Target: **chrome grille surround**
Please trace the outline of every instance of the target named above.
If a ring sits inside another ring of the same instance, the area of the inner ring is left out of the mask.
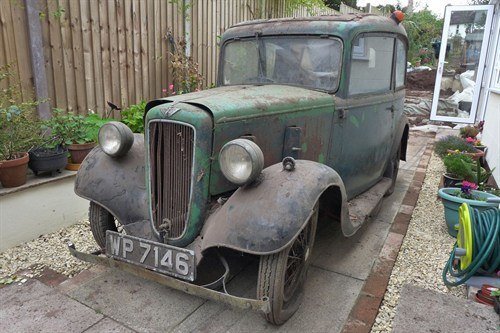
[[[185,232],[188,223],[193,189],[193,176],[196,141],[196,132],[193,126],[186,123],[168,120],[153,120],[148,123],[148,156],[150,195],[150,213],[154,228],[158,232],[168,228],[167,239],[177,239],[182,237]]]

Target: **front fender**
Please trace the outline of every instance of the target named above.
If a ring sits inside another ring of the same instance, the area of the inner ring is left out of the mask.
[[[109,211],[124,226],[138,222],[146,226],[145,221],[149,221],[148,201],[145,180],[144,135],[140,134],[134,134],[134,142],[132,147],[126,155],[118,158],[113,158],[104,153],[100,147],[94,148],[85,159],[82,163],[77,174],[75,185],[75,193],[84,198],[97,203]]]
[[[297,160],[294,171],[284,171],[281,163],[270,166],[264,170],[257,184],[249,185],[238,189],[227,201],[224,205],[217,210],[208,218],[202,231],[201,251],[214,247],[225,247],[246,253],[262,255],[279,252],[291,243],[304,227],[313,212],[313,208],[320,197],[328,188],[335,187],[340,188],[342,210],[341,215],[342,224],[350,223],[346,199],[346,194],[343,182],[337,172],[325,165],[313,161]]]

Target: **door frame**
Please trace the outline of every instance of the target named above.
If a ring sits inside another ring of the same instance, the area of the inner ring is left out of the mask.
[[[481,88],[484,72],[485,63],[487,54],[488,46],[490,39],[491,29],[494,7],[494,5],[477,5],[473,6],[469,5],[461,5],[459,6],[445,6],[445,12],[443,30],[441,41],[441,44],[433,96],[430,120],[437,121],[446,121],[454,123],[466,123],[471,124],[475,122],[478,107]],[[479,11],[486,10],[487,15],[486,18],[484,36],[486,37],[483,41],[481,48],[480,56],[476,78],[472,103],[471,110],[468,118],[441,116],[437,115],[437,108],[439,99],[442,77],[444,68],[447,44],[449,38],[448,34],[452,11],[474,11]]]

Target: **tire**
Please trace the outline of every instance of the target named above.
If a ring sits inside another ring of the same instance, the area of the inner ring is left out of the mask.
[[[89,218],[91,231],[97,244],[104,250],[106,243],[106,231],[110,230],[118,232],[119,228],[119,224],[113,215],[104,208],[94,202],[90,202],[89,211]]]
[[[318,204],[316,204],[312,215],[304,228],[291,245],[277,253],[269,255],[261,256],[259,268],[257,288],[257,299],[269,298],[270,304],[270,312],[264,315],[267,321],[275,325],[280,325],[287,321],[297,310],[301,303],[303,296],[303,289],[311,259],[318,219]],[[287,282],[286,278],[290,278],[292,272],[295,276]],[[300,260],[290,258],[292,256]],[[294,266],[289,265],[295,262]]]
[[[392,180],[390,188],[387,191],[384,195],[384,197],[390,196],[394,191],[398,174],[401,154],[401,146],[399,146],[397,150],[393,155],[390,160],[386,170],[384,173],[384,177],[390,178]]]

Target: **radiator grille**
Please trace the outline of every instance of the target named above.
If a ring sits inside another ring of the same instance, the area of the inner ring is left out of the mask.
[[[150,165],[152,216],[156,230],[168,228],[168,238],[177,238],[182,235],[187,223],[191,189],[194,146],[194,129],[183,124],[168,122],[151,122],[149,126]]]

